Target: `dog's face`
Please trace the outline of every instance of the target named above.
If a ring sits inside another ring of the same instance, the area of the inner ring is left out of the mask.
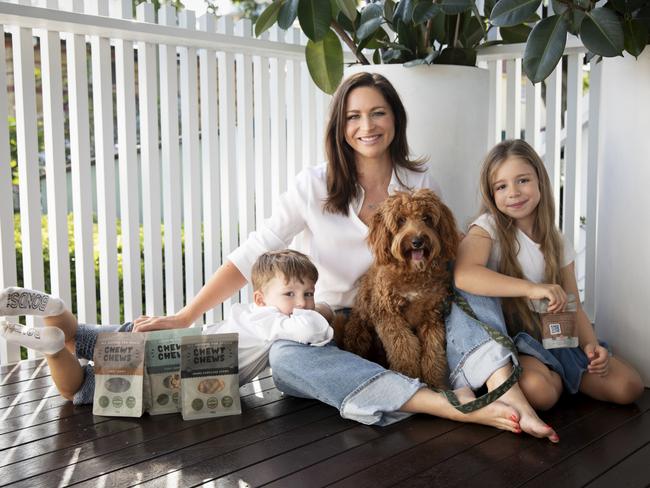
[[[389,197],[382,203],[370,224],[368,240],[377,264],[384,265],[392,263],[404,264],[413,270],[426,270],[431,263],[443,263],[455,259],[459,240],[454,217],[449,208],[443,204],[432,190],[422,189],[413,193],[399,192]]]

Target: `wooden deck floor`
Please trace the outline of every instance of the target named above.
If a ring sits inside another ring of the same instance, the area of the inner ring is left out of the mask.
[[[94,417],[90,407],[75,407],[57,394],[44,361],[24,361],[17,365],[0,367],[0,486],[53,487],[74,484],[91,487],[150,486],[242,486],[313,487],[329,485],[345,487],[415,486],[546,487],[637,487],[650,485],[650,389],[636,405],[620,407],[582,398],[563,399],[562,404],[542,417],[557,429],[562,441],[559,445],[486,427],[462,424],[420,415],[386,428],[373,428],[341,419],[335,409],[316,402],[281,396],[269,377],[242,389],[243,415],[212,420],[183,421],[180,415],[147,416],[137,419]]]

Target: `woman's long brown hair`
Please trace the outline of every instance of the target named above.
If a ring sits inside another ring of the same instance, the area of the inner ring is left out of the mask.
[[[520,249],[517,238],[517,228],[513,219],[500,212],[495,205],[492,181],[494,173],[501,164],[509,158],[514,157],[524,160],[535,170],[539,183],[540,197],[533,229],[533,238],[539,245],[545,260],[545,270],[544,277],[545,283],[562,285],[561,272],[561,262],[563,254],[563,241],[555,223],[555,208],[551,183],[541,158],[529,144],[521,139],[503,141],[495,146],[487,155],[481,171],[480,184],[482,199],[481,213],[488,213],[493,216],[496,224],[496,231],[501,253],[498,272],[517,278],[524,278],[517,256]],[[538,316],[530,310],[527,298],[517,297],[502,299],[504,314],[509,333],[513,335],[523,330],[538,338],[540,334],[540,325]]]
[[[395,136],[389,147],[393,165],[415,171],[424,171],[421,167],[424,161],[420,159],[416,160],[409,159],[409,151],[406,134],[407,118],[406,112],[397,92],[389,81],[380,74],[364,72],[360,72],[351,76],[344,80],[335,93],[331,102],[329,116],[325,134],[325,150],[328,163],[327,176],[327,184],[328,196],[324,203],[324,211],[337,214],[348,215],[350,203],[359,196],[358,179],[354,151],[345,140],[345,129],[347,121],[346,112],[346,104],[349,93],[356,88],[363,87],[371,87],[377,89],[382,95],[393,112],[395,127]]]

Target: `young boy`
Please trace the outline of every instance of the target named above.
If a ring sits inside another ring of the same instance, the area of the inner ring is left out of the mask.
[[[314,289],[319,273],[307,256],[292,249],[263,253],[252,268],[253,304],[237,304],[232,307],[231,317],[223,322],[204,328],[203,334],[239,333],[239,377],[240,385],[248,382],[268,366],[268,352],[274,340],[288,340],[319,346],[325,345],[332,339],[333,331],[326,319],[315,311]],[[102,332],[131,331],[132,323],[105,326],[78,324],[76,317],[68,310],[62,300],[39,291],[17,288],[8,288],[0,292],[0,316],[37,315],[44,317],[45,328],[31,328],[0,321],[0,335],[7,340],[43,353],[48,363],[53,380],[61,395],[78,405],[92,403],[94,391],[94,370],[92,365],[81,366],[76,357],[92,360],[97,335]]]

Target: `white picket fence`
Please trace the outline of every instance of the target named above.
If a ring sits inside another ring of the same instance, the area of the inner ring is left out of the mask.
[[[17,283],[8,116],[15,113],[22,241],[23,286],[50,291],[74,306],[80,321],[109,323],[133,319],[142,313],[159,315],[178,311],[237,245],[272,211],[273,197],[284,191],[299,169],[323,160],[322,137],[328,98],[312,84],[303,59],[304,36],[297,29],[287,32],[275,29],[261,39],[252,38],[250,21],[203,16],[197,20],[192,11],[177,12],[165,5],[156,15],[151,4],[138,5],[137,20],[131,19],[131,0],[74,0],[59,8],[56,0],[23,2],[0,2],[0,33],[10,33],[13,67],[7,67],[5,50],[0,49],[0,289]],[[548,81],[545,119],[539,85],[523,84],[521,70],[522,45],[486,48],[478,60],[491,71],[491,142],[522,133],[544,155],[559,198],[560,178],[564,178],[564,231],[578,245],[579,216],[587,216],[587,242],[595,242],[593,230],[589,228],[596,202],[584,189],[595,188],[595,165],[584,166],[583,144],[582,47],[567,48],[568,65],[566,130],[560,124],[561,71],[557,70]],[[41,202],[37,120],[43,118],[45,171],[51,282],[46,288],[41,233]],[[72,297],[67,228],[67,194],[71,190],[74,225],[76,296]],[[586,303],[589,308],[594,251],[586,247]],[[18,348],[0,342],[0,365],[18,360]],[[35,52],[40,52],[41,94],[35,90]],[[231,304],[205,314],[207,323],[218,320]],[[591,93],[598,89],[597,67],[591,66]],[[100,286],[97,304],[94,265],[98,255]],[[66,186],[66,150],[71,163],[71,189]],[[561,170],[560,146],[567,161],[579,161]],[[8,87],[7,72],[13,70],[13,97]],[[591,126],[596,121],[597,107],[589,107]],[[64,100],[64,65],[67,69],[67,104]],[[93,243],[93,219],[97,221],[98,239]],[[119,260],[123,268],[122,292],[118,278]],[[95,164],[96,182],[91,177],[91,164]],[[247,300],[249,292],[243,291],[237,299]],[[91,139],[94,143],[94,162],[91,158]],[[116,226],[119,207],[121,231]],[[139,244],[142,224],[144,245]],[[120,296],[125,306],[121,317]]]

